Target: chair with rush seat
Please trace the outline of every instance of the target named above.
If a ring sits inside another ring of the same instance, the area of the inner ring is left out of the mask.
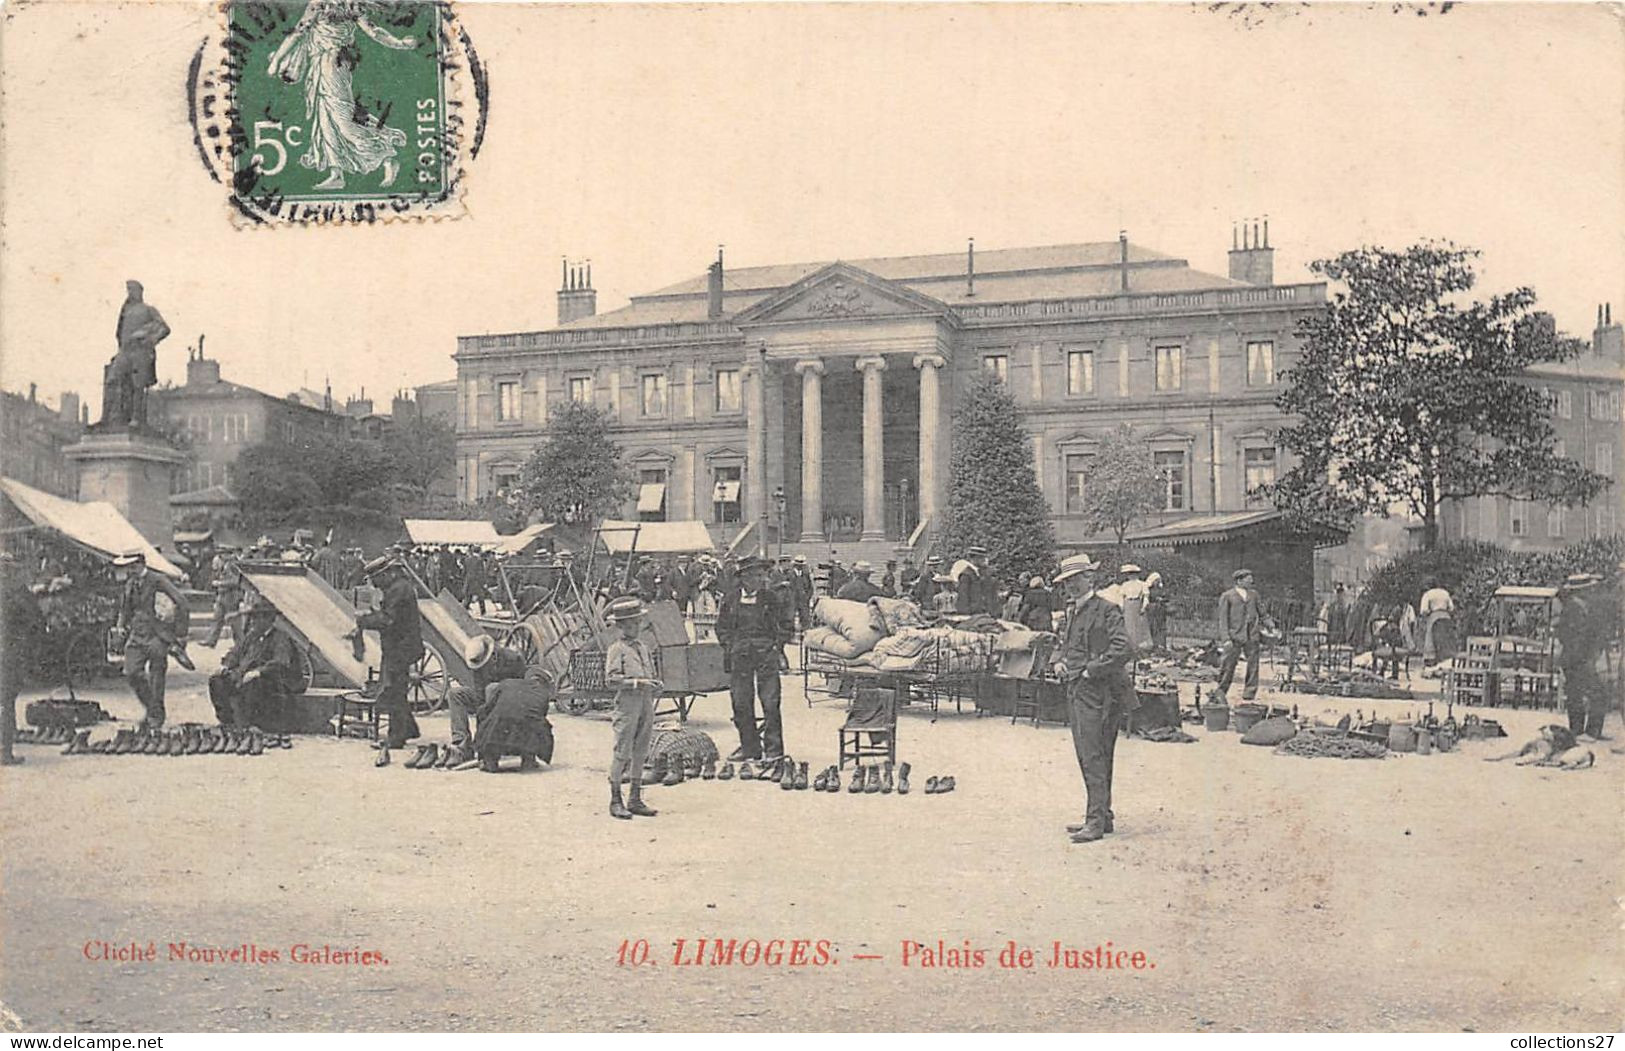
[[[863,687],[859,689],[848,709],[847,718],[838,731],[838,756],[840,769],[849,761],[860,764],[867,760],[896,760],[897,730],[897,712],[895,690]]]

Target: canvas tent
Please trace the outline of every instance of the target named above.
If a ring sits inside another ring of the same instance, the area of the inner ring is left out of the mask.
[[[405,519],[404,524],[409,538],[415,544],[437,544],[484,547],[489,548],[496,547],[503,539],[488,520],[470,520]]]
[[[500,537],[495,549],[497,553],[507,555],[519,554],[525,551],[545,534],[553,529],[553,523],[538,523],[526,527],[517,533],[508,536]]]
[[[641,554],[663,554],[709,552],[713,551],[713,543],[704,523],[697,521],[651,522],[636,522],[617,520],[606,520],[599,526],[599,534],[605,546],[611,554],[624,554],[634,550]]]
[[[108,558],[118,555],[142,553],[150,567],[172,578],[181,579],[184,575],[180,569],[151,545],[141,533],[108,502],[79,503],[46,493],[9,478],[0,479],[0,489],[20,514],[37,527],[55,532],[75,544]]]

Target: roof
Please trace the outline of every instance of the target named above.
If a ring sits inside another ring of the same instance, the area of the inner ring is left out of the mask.
[[[1179,546],[1222,541],[1267,526],[1285,527],[1284,515],[1278,508],[1263,509],[1192,516],[1153,527],[1129,532],[1125,537],[1125,542],[1147,546]],[[1335,530],[1323,529],[1303,533],[1306,538],[1313,537],[1319,542],[1341,543],[1346,534]]]
[[[461,520],[405,519],[404,524],[409,538],[417,544],[471,545],[489,547],[496,547],[503,538],[497,534],[492,523],[486,520]]]
[[[1123,293],[1119,241],[978,251],[975,258],[975,295],[968,294],[965,253],[891,257],[839,261],[853,268],[902,285],[946,304],[993,303],[1117,295]],[[558,328],[569,330],[709,321],[708,275],[703,274],[631,299],[627,307],[579,319]],[[1250,286],[1226,277],[1195,270],[1185,260],[1129,244],[1129,294],[1171,293]],[[723,317],[730,317],[834,263],[827,261],[724,270]]]
[[[1505,585],[1497,588],[1492,597],[1499,598],[1517,598],[1542,600],[1556,598],[1560,590],[1552,587]]]
[[[170,506],[233,505],[238,503],[238,498],[225,485],[214,485],[205,488],[171,495],[169,500]]]
[[[606,548],[613,554],[621,554],[633,551],[652,554],[712,551],[714,546],[709,533],[704,524],[698,521],[636,522],[617,520],[604,520],[599,527],[599,534]]]
[[[1616,382],[1625,382],[1625,363],[1593,352],[1586,352],[1566,361],[1542,363],[1530,366],[1526,371],[1528,375],[1541,378],[1610,380]]]
[[[108,502],[82,503],[51,495],[9,478],[2,478],[0,488],[23,515],[36,525],[54,531],[76,544],[106,558],[137,553],[143,554],[149,566],[168,576],[179,579],[185,575],[146,540],[141,533]]]
[[[184,543],[203,543],[212,539],[213,535],[212,529],[202,531],[176,531],[172,537],[177,544]]]

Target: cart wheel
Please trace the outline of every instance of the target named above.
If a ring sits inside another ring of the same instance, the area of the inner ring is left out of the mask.
[[[108,634],[106,629],[88,628],[75,633],[70,640],[64,654],[64,674],[69,683],[83,684],[104,674],[109,664]]]
[[[580,715],[585,713],[591,709],[591,699],[576,695],[565,695],[558,698],[558,707],[567,714]]]
[[[528,623],[522,622],[507,630],[501,640],[501,644],[520,653],[527,665],[539,664],[541,651],[541,642],[535,628]]]
[[[412,668],[408,685],[407,698],[413,714],[424,714],[445,708],[450,686],[450,680],[444,660],[435,648],[426,644],[423,655]]]

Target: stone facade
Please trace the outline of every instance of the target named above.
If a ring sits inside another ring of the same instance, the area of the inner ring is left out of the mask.
[[[79,440],[87,425],[79,396],[71,392],[64,393],[57,408],[50,407],[37,399],[37,392],[31,387],[28,396],[0,390],[0,474],[51,494],[71,499],[77,499],[77,469],[64,455],[64,450]]]
[[[1119,241],[986,252],[724,270],[720,256],[708,274],[640,297],[608,314],[578,316],[586,289],[567,267],[558,327],[530,332],[460,337],[456,356],[459,496],[470,500],[511,484],[545,428],[550,406],[573,397],[608,410],[629,460],[646,486],[628,516],[702,519],[724,540],[746,522],[762,521],[771,540],[781,533],[788,544],[899,541],[945,508],[955,398],[981,370],[995,371],[1008,384],[1023,414],[1060,541],[1076,547],[1087,539],[1076,507],[1082,472],[1102,433],[1126,421],[1151,442],[1168,482],[1165,518],[1250,507],[1247,489],[1287,468],[1274,444],[1276,382],[1296,357],[1296,322],[1325,303],[1324,284],[1274,284],[1268,235],[1252,230],[1232,244],[1229,278],[1197,271],[1185,261]]]

